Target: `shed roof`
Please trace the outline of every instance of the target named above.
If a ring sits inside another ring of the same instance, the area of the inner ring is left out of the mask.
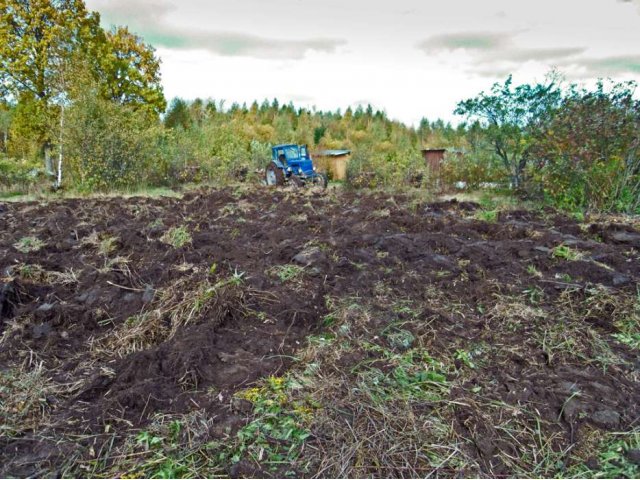
[[[324,156],[341,156],[348,155],[352,152],[351,151],[346,149],[332,149],[328,150],[324,150],[317,152],[317,155]]]
[[[463,153],[465,152],[461,149],[450,147],[446,147],[448,148],[422,148],[421,151],[424,152],[440,152],[459,153]]]
[[[424,148],[423,147],[422,152],[445,152],[448,150],[445,148]]]

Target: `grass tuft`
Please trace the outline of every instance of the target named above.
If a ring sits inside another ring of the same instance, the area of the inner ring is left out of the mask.
[[[161,237],[161,241],[174,247],[175,248],[180,248],[192,242],[192,238],[186,226],[181,226],[179,227],[175,227],[170,229]]]
[[[14,248],[22,253],[27,253],[36,252],[42,249],[46,244],[41,240],[36,237],[32,236],[28,236],[22,238],[17,242],[13,244]]]

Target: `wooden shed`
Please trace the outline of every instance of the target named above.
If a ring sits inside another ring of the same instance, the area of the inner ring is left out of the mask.
[[[436,176],[439,172],[446,153],[448,149],[441,148],[439,149],[422,149],[422,154],[429,169],[432,175]]]
[[[350,150],[343,149],[341,150],[325,150],[319,151],[313,154],[313,160],[319,171],[327,173],[332,180],[342,180],[346,179],[346,167],[351,154]]]

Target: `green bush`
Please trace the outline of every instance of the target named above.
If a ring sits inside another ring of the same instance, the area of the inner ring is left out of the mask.
[[[411,148],[397,149],[395,144],[388,145],[385,141],[380,148],[356,150],[347,164],[347,172],[346,184],[353,188],[371,188],[395,186],[424,186],[430,181],[430,174],[419,151]]]
[[[44,176],[42,170],[36,162],[32,161],[15,159],[0,155],[0,188],[5,189],[11,189],[17,191],[24,191],[28,190],[39,182],[43,180]]]
[[[556,112],[548,118],[543,119],[531,152],[538,160],[532,176],[533,184],[538,187],[538,193],[555,206],[570,210],[589,209],[635,213],[640,212],[640,101],[635,99],[635,84],[622,83],[606,86],[601,81],[594,91],[573,89],[569,92]]]
[[[464,182],[468,188],[473,189],[479,188],[486,183],[503,183],[508,180],[508,175],[503,166],[498,163],[495,155],[489,152],[477,152],[470,154],[465,154],[447,153],[441,168],[440,176],[442,181],[445,185],[453,185],[457,182]]]
[[[125,106],[100,98],[93,92],[89,91],[74,103],[65,114],[64,145],[67,184],[82,191],[105,191],[113,189],[121,189],[162,182],[163,178],[166,174],[167,167],[162,158],[160,147],[162,139],[162,131],[160,125],[147,113],[129,106]]]

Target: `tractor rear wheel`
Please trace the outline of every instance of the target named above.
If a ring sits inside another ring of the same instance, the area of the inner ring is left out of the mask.
[[[274,163],[270,163],[265,170],[265,181],[266,185],[271,186],[280,186],[284,185],[285,179],[283,171]]]

